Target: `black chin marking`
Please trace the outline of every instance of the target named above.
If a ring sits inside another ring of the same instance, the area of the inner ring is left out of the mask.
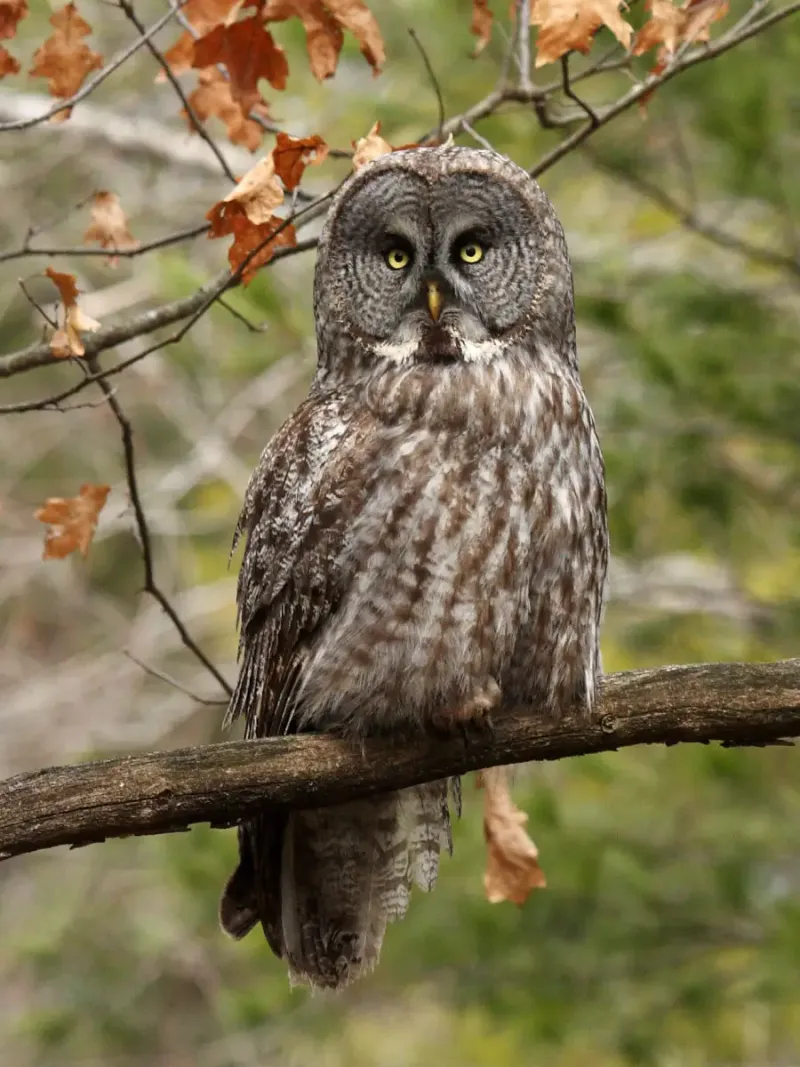
[[[432,323],[424,330],[421,342],[415,356],[416,362],[438,365],[449,365],[460,361],[462,357],[461,346],[450,332],[437,323]]]

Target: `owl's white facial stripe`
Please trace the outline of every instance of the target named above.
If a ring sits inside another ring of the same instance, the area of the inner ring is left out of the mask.
[[[503,345],[499,339],[471,340],[464,337],[459,333],[453,333],[461,358],[465,363],[489,363],[503,354]],[[424,346],[418,337],[402,340],[381,342],[375,346],[375,351],[378,356],[396,365],[406,364],[415,360],[425,362]]]
[[[395,364],[403,364],[411,361],[419,350],[420,344],[419,337],[403,340],[381,342],[374,347],[377,355]]]
[[[475,341],[457,337],[463,360],[468,363],[488,362],[503,354],[503,345],[499,339],[489,339],[481,341]]]

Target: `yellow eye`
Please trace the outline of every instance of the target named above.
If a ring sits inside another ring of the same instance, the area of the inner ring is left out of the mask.
[[[459,252],[460,259],[467,264],[474,264],[479,262],[483,257],[483,249],[476,241],[471,241],[460,247]]]
[[[393,248],[386,254],[386,261],[390,268],[394,270],[401,270],[409,265],[411,257],[405,250],[398,248]]]

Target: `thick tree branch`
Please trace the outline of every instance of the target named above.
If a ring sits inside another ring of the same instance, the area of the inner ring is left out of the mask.
[[[360,747],[330,738],[308,736],[234,742],[42,770],[0,783],[0,857],[6,858],[63,844],[82,845],[112,837],[171,832],[201,821],[224,827],[264,804],[297,807],[320,806],[489,766],[602,752],[637,744],[720,741],[729,746],[762,746],[800,735],[800,658],[771,664],[734,663],[668,667],[615,674],[606,678],[599,709],[591,721],[573,717],[558,722],[546,721],[532,709],[512,708],[497,718],[493,733],[466,741],[425,739],[401,744],[373,740]]]

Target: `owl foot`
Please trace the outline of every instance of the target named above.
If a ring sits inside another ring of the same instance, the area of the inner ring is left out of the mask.
[[[436,733],[451,737],[456,730],[461,733],[466,743],[474,732],[487,733],[494,731],[490,713],[501,703],[501,690],[494,678],[488,677],[482,686],[465,699],[434,713],[431,717],[431,726]]]

